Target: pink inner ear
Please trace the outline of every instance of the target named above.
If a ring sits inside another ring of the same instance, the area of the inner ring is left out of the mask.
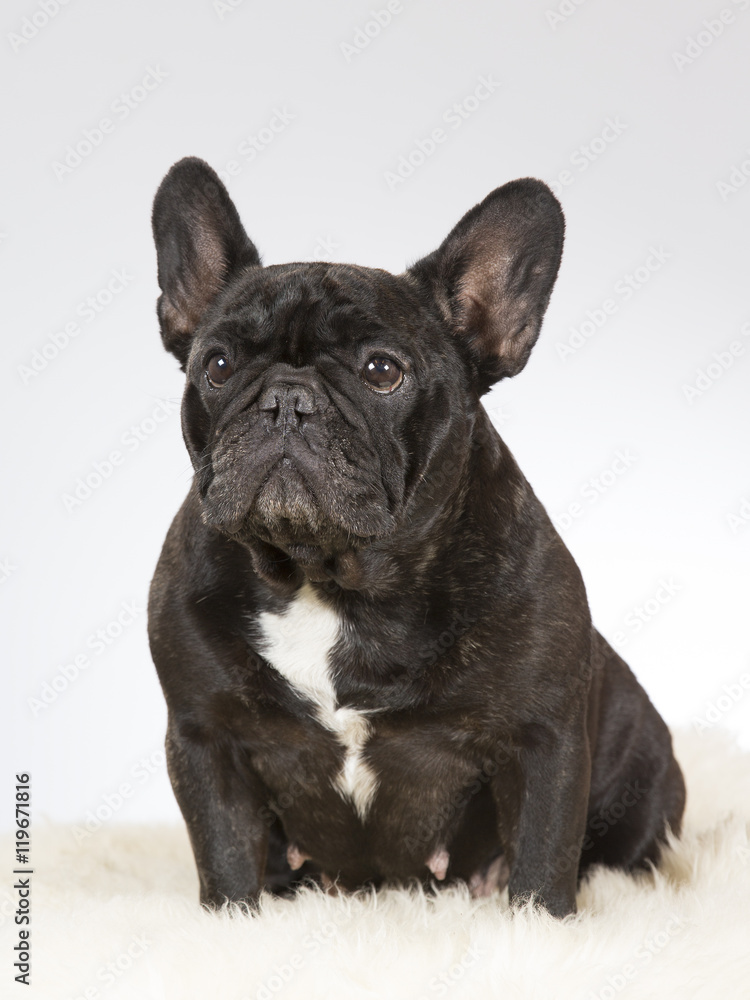
[[[477,361],[476,386],[481,394],[499,379],[515,375],[524,367],[538,336],[560,262],[564,237],[564,219],[560,205],[549,188],[541,181],[526,178],[510,182],[492,192],[464,215],[436,251],[416,263],[410,270],[441,306],[448,300],[451,312],[449,319],[456,333],[469,341]]]
[[[215,285],[214,293],[220,288],[227,271],[227,262],[222,244],[215,233],[203,230],[195,237],[195,246],[201,265],[200,269],[205,275],[204,279],[207,283],[213,281]]]
[[[196,261],[194,269],[187,280],[187,288],[181,281],[178,286],[164,302],[162,309],[162,317],[171,327],[175,333],[182,335],[192,335],[202,315],[224,285],[227,265],[221,241],[215,234],[202,230],[195,238]]]
[[[462,290],[459,295],[460,313],[458,319],[460,330],[468,339],[470,344],[484,357],[491,355],[507,355],[509,345],[504,342],[503,331],[502,303],[496,289],[494,294],[482,295],[475,284],[473,289]]]
[[[510,368],[525,363],[529,339],[533,339],[533,333],[529,328],[529,319],[534,306],[528,295],[509,295],[505,285],[513,258],[509,255],[500,255],[490,263],[486,261],[471,270],[461,282],[456,297],[458,308],[457,320],[460,330],[483,358],[495,357],[507,363]]]
[[[245,233],[236,210],[218,175],[204,162],[194,157],[187,157],[174,164],[162,182],[154,199],[152,225],[157,252],[159,284],[162,292],[157,307],[164,344],[185,366],[192,337],[203,315],[227,282],[243,268],[262,266],[257,250]]]
[[[458,318],[462,331],[474,341],[481,338],[482,342],[479,346],[484,353],[496,353],[501,349],[502,337],[502,313],[505,296],[503,290],[513,258],[508,255],[486,256],[469,266],[458,287],[456,297],[460,312]],[[488,252],[482,247],[483,256]]]
[[[228,266],[222,242],[215,232],[203,230],[195,238],[195,247],[197,258],[196,272],[193,277],[195,284],[189,291],[191,300],[191,312],[195,314],[195,323],[224,285],[227,274]]]

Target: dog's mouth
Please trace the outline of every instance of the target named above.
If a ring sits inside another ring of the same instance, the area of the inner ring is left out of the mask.
[[[249,512],[252,520],[259,523],[273,538],[294,538],[301,544],[314,544],[329,527],[322,514],[321,503],[308,480],[290,458],[284,456],[270,472],[256,493]]]
[[[291,554],[295,552],[301,555],[313,550],[328,556],[365,546],[394,530],[395,520],[386,491],[374,475],[336,460],[337,456],[320,456],[307,449],[295,448],[292,455],[286,447],[280,455],[264,455],[260,448],[249,462],[246,449],[234,447],[220,453],[214,463],[214,475],[202,499],[204,521],[241,542],[257,538]]]
[[[244,511],[237,507],[238,516],[217,521],[217,510],[211,502],[204,503],[203,512],[204,521],[217,527],[225,534],[249,549],[257,573],[269,583],[282,589],[296,586],[303,575],[309,582],[358,590],[370,583],[371,561],[363,558],[375,541],[393,530],[395,519],[374,496],[362,491],[362,483],[357,484],[360,492],[352,492],[339,481],[326,482],[320,492],[295,462],[285,457],[277,463],[260,483]]]

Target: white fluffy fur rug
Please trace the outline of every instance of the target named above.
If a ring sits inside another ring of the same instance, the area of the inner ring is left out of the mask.
[[[683,838],[666,857],[659,872],[636,878],[600,869],[580,890],[578,916],[561,922],[529,909],[511,914],[505,896],[472,902],[465,891],[448,890],[433,898],[401,890],[337,898],[310,890],[294,901],[265,900],[260,917],[204,913],[197,904],[197,881],[184,829],[115,826],[103,828],[77,848],[68,827],[35,831],[32,942],[32,986],[29,991],[13,981],[11,946],[18,941],[7,894],[2,897],[0,996],[65,1000],[162,1000],[366,998],[508,998],[512,1000],[635,1000],[639,998],[733,1000],[750,997],[750,759],[717,734],[684,733],[676,738],[676,749],[688,782],[688,805]],[[12,858],[12,847],[6,839],[3,858]]]

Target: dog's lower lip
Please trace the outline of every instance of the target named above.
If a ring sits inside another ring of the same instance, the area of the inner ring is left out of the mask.
[[[268,470],[266,474],[257,487],[252,498],[252,504],[256,503],[258,497],[263,491],[271,479],[283,469],[292,469],[293,465],[292,460],[286,456],[281,456]],[[303,478],[304,478],[297,468],[295,471]]]
[[[300,543],[294,544],[288,546],[288,553],[292,559],[302,562],[308,562],[312,560],[320,558],[321,552],[320,548],[311,544]]]

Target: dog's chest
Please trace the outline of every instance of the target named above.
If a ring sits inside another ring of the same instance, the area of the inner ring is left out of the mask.
[[[311,703],[317,721],[334,735],[344,749],[344,760],[340,772],[335,776],[334,786],[342,797],[350,800],[361,819],[365,819],[377,789],[377,777],[362,756],[372,728],[366,714],[354,708],[338,706],[331,668],[331,652],[341,637],[342,623],[337,614],[320,600],[310,586],[305,584],[298,592],[288,608],[281,614],[265,612],[258,617],[258,626],[261,633],[260,650],[264,657],[300,695]]]

